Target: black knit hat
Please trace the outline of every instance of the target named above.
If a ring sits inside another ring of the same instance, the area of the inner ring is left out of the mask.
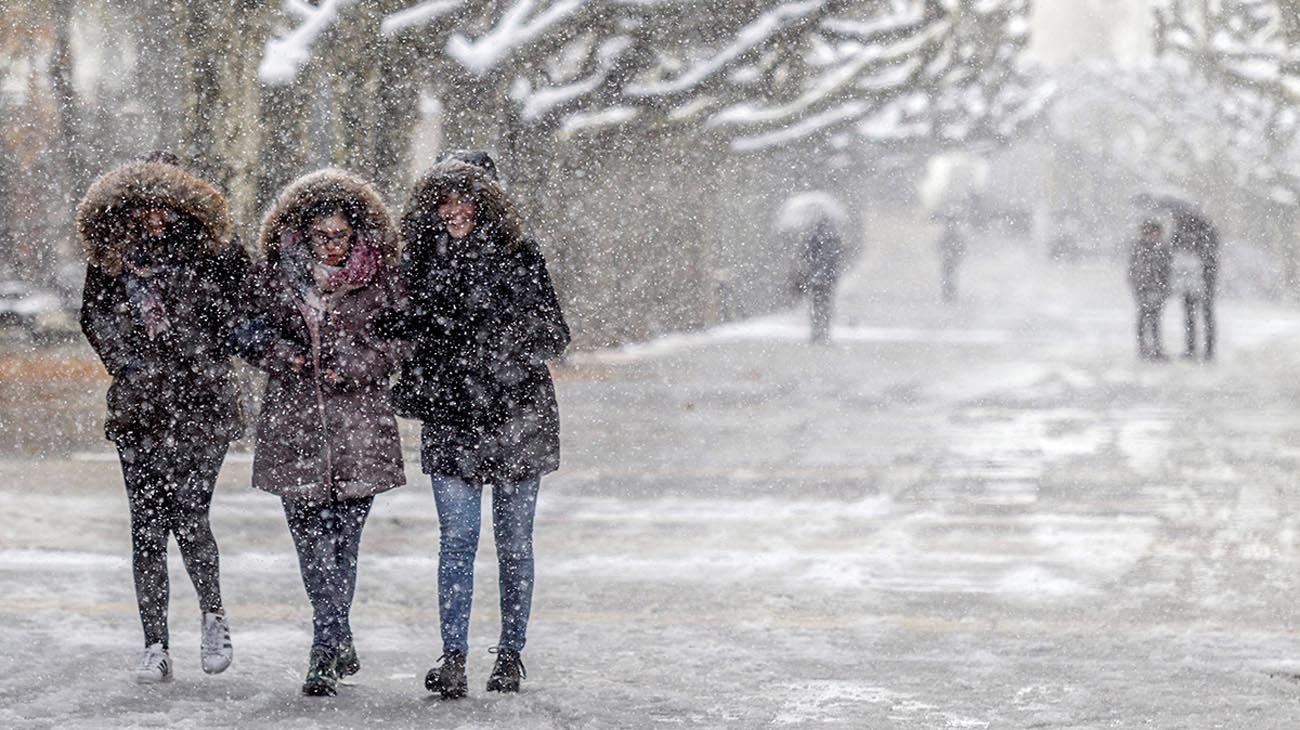
[[[479,150],[456,149],[444,152],[439,158],[439,162],[453,160],[472,165],[482,170],[493,180],[499,182],[498,172],[494,161],[487,151]]]

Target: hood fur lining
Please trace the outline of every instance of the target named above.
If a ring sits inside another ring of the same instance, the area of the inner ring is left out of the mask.
[[[163,163],[141,162],[123,165],[98,178],[90,187],[78,207],[76,221],[85,254],[90,263],[114,275],[121,272],[123,255],[132,242],[126,218],[133,210],[146,205],[159,205],[193,217],[201,224],[204,238],[200,243],[201,250],[215,255],[224,252],[230,244],[234,234],[225,197],[210,184],[180,167]]]
[[[374,242],[389,262],[395,262],[397,257],[396,236],[390,213],[379,193],[361,177],[341,169],[327,168],[300,177],[282,191],[263,218],[259,234],[259,249],[263,256],[270,258],[278,256],[280,244],[287,234],[293,233],[306,223],[299,219],[307,210],[319,203],[335,200],[352,201],[359,204],[361,219],[356,232]]]

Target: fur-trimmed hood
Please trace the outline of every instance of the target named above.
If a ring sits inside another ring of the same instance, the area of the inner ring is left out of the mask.
[[[355,211],[354,229],[359,236],[366,238],[379,247],[385,258],[391,263],[397,260],[396,234],[390,213],[381,195],[367,182],[359,176],[341,169],[327,168],[300,177],[282,191],[263,218],[259,234],[259,250],[264,257],[271,259],[278,257],[280,247],[287,237],[302,232],[310,222],[302,218],[318,205],[337,202],[343,209]]]
[[[86,256],[90,263],[112,275],[121,273],[123,256],[133,240],[128,214],[143,206],[161,206],[192,217],[200,224],[199,250],[215,255],[224,252],[230,245],[234,233],[225,197],[210,184],[178,166],[153,162],[138,162],[121,166],[100,177],[91,185],[77,209],[77,226]]]
[[[434,166],[417,181],[406,203],[401,222],[403,246],[411,246],[425,240],[433,233],[445,228],[437,215],[436,206],[448,193],[453,192],[472,199],[477,207],[475,228],[492,226],[510,251],[517,250],[523,243],[521,215],[513,201],[501,186],[479,167],[456,160],[447,160]]]

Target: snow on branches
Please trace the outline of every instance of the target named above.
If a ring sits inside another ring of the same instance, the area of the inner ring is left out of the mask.
[[[1243,190],[1263,190],[1270,201],[1290,207],[1300,206],[1300,177],[1292,171],[1300,168],[1300,150],[1293,141],[1300,125],[1300,22],[1296,18],[1297,3],[1290,0],[1224,0],[1211,4],[1181,0],[1163,0],[1157,7],[1156,47],[1165,63],[1165,85],[1194,89],[1194,93],[1183,95],[1195,98],[1179,108],[1184,127],[1218,129],[1226,162],[1234,183]]]
[[[417,70],[445,107],[474,103],[509,114],[515,126],[571,134],[601,123],[687,124],[730,141],[737,150],[757,149],[848,132],[871,141],[928,134],[957,140],[980,134],[1006,135],[1043,106],[1044,94],[1024,80],[1017,63],[1027,37],[1029,0],[482,0],[312,0],[284,0],[286,31],[269,41],[259,74],[267,86],[293,83],[336,26],[366,14],[381,43],[403,44],[418,55]],[[466,100],[457,95],[483,95],[486,89],[497,97]]]

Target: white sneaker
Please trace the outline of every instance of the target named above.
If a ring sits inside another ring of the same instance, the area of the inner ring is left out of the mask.
[[[172,681],[172,673],[171,662],[168,652],[159,641],[146,647],[137,665],[134,673],[135,681],[140,684],[152,684]]]
[[[201,641],[201,665],[204,672],[211,674],[221,673],[230,666],[233,658],[233,651],[229,625],[224,612],[210,613],[205,612],[202,616]]]

